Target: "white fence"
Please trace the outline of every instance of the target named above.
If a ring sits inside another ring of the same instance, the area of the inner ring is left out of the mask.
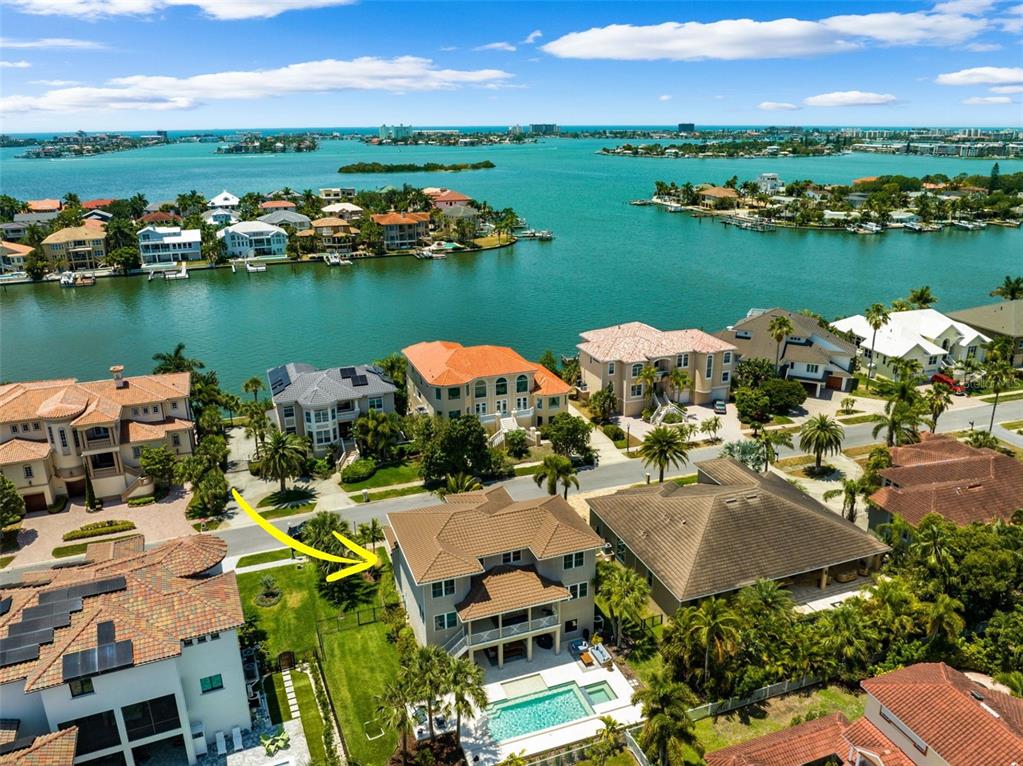
[[[758,702],[820,683],[821,679],[814,677],[805,677],[800,679],[781,682],[762,687],[747,697],[741,698],[737,697],[706,704],[689,710],[688,714],[692,720],[696,721],[743,707]]]

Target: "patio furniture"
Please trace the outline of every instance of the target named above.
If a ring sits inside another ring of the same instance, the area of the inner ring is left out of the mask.
[[[844,584],[854,581],[857,577],[857,573],[852,570],[848,570],[848,571],[836,573],[833,578],[836,582]]]
[[[580,655],[580,659],[584,666],[588,668],[593,666],[595,664],[593,659],[589,652],[582,652]]]
[[[580,639],[574,641],[570,643],[569,648],[572,653],[580,654],[588,649],[588,643],[584,640]]]
[[[235,752],[243,749],[243,743],[241,727],[237,726],[232,729],[233,748]]]
[[[218,731],[215,736],[217,747],[217,754],[220,755],[226,756],[228,752],[226,743],[226,739],[223,731]]]
[[[597,644],[590,647],[589,652],[593,659],[599,664],[603,666],[609,665],[612,661],[611,655],[602,644]]]

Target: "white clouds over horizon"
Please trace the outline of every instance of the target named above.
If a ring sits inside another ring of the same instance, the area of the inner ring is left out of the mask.
[[[9,38],[0,38],[0,49],[67,49],[90,50],[101,50],[107,48],[105,44],[94,41],[69,38],[46,38],[31,40],[17,40]]]
[[[506,41],[498,41],[474,47],[473,51],[492,51],[515,52],[517,47]]]
[[[31,64],[27,61],[24,60],[16,61],[1,60],[0,63],[0,68],[12,68],[23,69],[31,67]]]
[[[0,0],[2,4],[10,6],[24,13],[36,15],[57,15],[91,19],[125,15],[140,16],[150,15],[173,6],[188,6],[198,8],[211,18],[219,20],[232,20],[256,18],[270,18],[287,11],[320,8],[352,4],[357,0]]]
[[[878,106],[890,104],[896,102],[897,98],[891,94],[884,94],[854,90],[849,91],[839,91],[816,95],[804,99],[803,104],[814,107],[839,107],[862,106]]]
[[[763,101],[758,104],[757,108],[764,111],[788,111],[797,110],[801,107],[795,104],[787,102]]]
[[[1008,85],[1004,86],[994,86],[989,88],[990,92],[1002,94],[1018,94],[1023,93],[1023,85]]]
[[[389,59],[364,57],[346,61],[332,59],[304,62],[269,70],[219,72],[182,78],[163,76],[138,75],[111,79],[102,87],[69,87],[50,90],[39,96],[12,95],[0,98],[0,114],[34,112],[62,112],[137,109],[164,111],[192,108],[210,102],[232,100],[254,100],[303,92],[310,93],[350,90],[377,90],[395,93],[450,90],[465,86],[482,86],[502,83],[513,76],[499,69],[461,70],[437,68],[430,59],[406,56]]]
[[[1008,85],[1023,83],[1023,67],[1002,67],[985,66],[970,68],[954,72],[940,74],[934,82],[941,85],[961,86],[966,85]]]
[[[961,103],[965,105],[998,105],[1011,103],[1012,101],[1009,96],[995,96],[981,97],[972,97],[962,100]]]

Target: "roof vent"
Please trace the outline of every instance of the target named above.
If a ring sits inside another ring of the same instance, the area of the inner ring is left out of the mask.
[[[110,371],[116,388],[121,389],[127,387],[128,381],[124,379],[123,374],[124,370],[124,366],[120,364],[117,364],[110,367]]]
[[[751,493],[753,494],[748,494],[744,496],[746,500],[753,501],[759,499],[759,495],[755,493]]]
[[[987,711],[991,715],[996,718],[1001,718],[1000,714],[992,708],[985,702],[981,702],[980,707]]]
[[[729,497],[724,499],[725,504],[729,505],[733,505],[737,503],[739,498],[735,497]]]
[[[971,690],[969,693],[975,700],[982,701],[985,699],[979,692],[975,690]]]

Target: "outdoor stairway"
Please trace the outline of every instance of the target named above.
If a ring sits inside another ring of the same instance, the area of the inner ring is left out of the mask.
[[[515,417],[511,415],[503,414],[499,416],[497,432],[490,437],[490,447],[497,447],[503,444],[506,433],[521,429]]]
[[[293,685],[290,669],[285,669],[282,673],[282,677],[291,717],[294,721],[300,719],[300,712],[295,691]]]
[[[468,646],[464,632],[454,635],[443,647],[444,651],[456,658],[462,656],[467,650]]]
[[[653,399],[657,407],[650,421],[652,425],[656,426],[661,425],[664,419],[669,413],[673,412],[684,418],[685,412],[680,406],[675,403],[670,401],[665,394],[663,400],[654,392]]]

